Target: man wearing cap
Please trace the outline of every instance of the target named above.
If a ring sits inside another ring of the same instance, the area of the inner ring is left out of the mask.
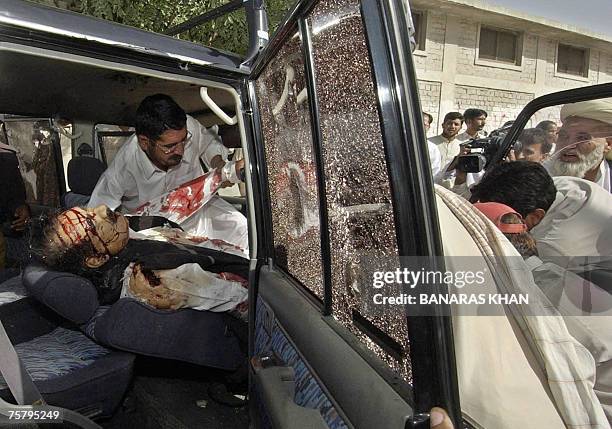
[[[514,208],[523,218],[537,244],[537,248],[542,260],[555,263],[588,279],[602,288],[612,293],[612,205],[612,195],[593,182],[573,177],[551,177],[540,163],[524,161],[516,161],[499,164],[491,168],[481,181],[472,188],[471,202],[499,202]]]
[[[559,313],[553,311],[542,315],[561,315],[570,334],[588,350],[592,356],[594,363],[593,367],[583,360],[572,362],[572,365],[580,365],[583,372],[595,371],[595,379],[592,388],[598,399],[608,420],[612,419],[612,332],[610,328],[612,321],[612,295],[601,288],[554,263],[542,261],[538,256],[535,242],[522,220],[522,216],[509,206],[496,202],[486,202],[484,203],[475,203],[474,207],[480,211],[499,228],[523,257],[527,266],[530,270],[536,284],[549,302]],[[572,384],[564,382],[558,385],[560,389],[572,389]],[[559,342],[558,338],[550,337],[546,339],[552,343]],[[591,380],[585,380],[587,385]],[[538,293],[534,294],[537,300]],[[580,378],[576,377],[579,383]],[[570,390],[566,394],[571,394]]]
[[[561,109],[560,116],[563,124],[558,133],[558,138],[555,152],[549,161],[544,164],[552,176],[570,176],[582,178],[598,184],[608,191],[612,193],[610,162],[605,158],[612,147],[612,98],[607,98],[566,104]]]

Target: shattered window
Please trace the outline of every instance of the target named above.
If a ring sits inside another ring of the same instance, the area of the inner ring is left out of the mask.
[[[304,73],[304,59],[302,54],[300,37],[296,32],[286,43],[274,60],[269,63],[257,81],[256,90],[260,105],[272,215],[275,263],[283,268],[310,290],[317,297],[323,301],[323,284],[317,176],[313,145],[311,124]]]
[[[331,253],[332,305],[334,318],[347,327],[371,350],[407,381],[411,380],[406,315],[403,306],[378,306],[375,310],[371,304],[371,286],[360,280],[359,275],[364,257],[379,265],[398,257],[394,217],[377,101],[359,2],[354,0],[329,1],[321,1],[313,11],[307,23],[311,35],[322,141],[323,168],[325,179]]]

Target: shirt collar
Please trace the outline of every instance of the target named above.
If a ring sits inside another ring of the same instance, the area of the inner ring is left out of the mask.
[[[142,174],[145,179],[150,179],[156,171],[163,172],[163,171],[156,167],[151,161],[146,154],[142,149],[136,142],[137,146],[137,163]]]
[[[445,136],[442,134],[440,134],[440,136],[443,140],[445,142],[450,143],[457,139],[458,135],[459,134],[454,135],[451,139],[449,139]]]
[[[192,163],[188,159],[187,153],[184,153],[180,164],[165,171],[155,166],[153,163],[139,145],[137,145],[137,161],[142,174],[145,179],[149,179],[157,172],[163,173],[167,173],[172,170],[179,168],[180,165],[184,163],[188,164]]]
[[[478,139],[484,137],[484,132],[482,131],[477,131],[475,135],[473,135],[473,136],[468,133],[467,130],[462,133],[464,134],[471,139]]]

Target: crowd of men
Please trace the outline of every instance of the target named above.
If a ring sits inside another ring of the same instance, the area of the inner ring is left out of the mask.
[[[601,404],[608,422],[612,421],[612,331],[609,317],[582,317],[597,313],[596,308],[612,309],[612,230],[611,160],[607,158],[612,149],[612,99],[600,99],[567,104],[561,107],[559,122],[542,121],[536,127],[524,129],[504,162],[493,165],[480,173],[465,173],[458,168],[457,158],[466,152],[464,143],[471,139],[483,137],[487,113],[479,109],[468,109],[464,113],[452,112],[445,115],[442,126],[442,134],[429,139],[428,145],[435,182],[467,198],[479,208],[502,232],[506,233],[500,214],[513,214],[523,228],[512,227],[512,234],[506,234],[532,272],[535,283],[554,305],[563,293],[578,297],[578,317],[564,317],[569,331],[593,356],[596,372],[593,390]],[[432,120],[431,115],[423,113],[425,129],[429,130]],[[460,134],[464,121],[467,129]]]
[[[524,160],[542,163],[551,176],[566,176],[577,177],[594,182],[611,192],[610,163],[606,158],[612,145],[612,101],[607,99],[566,104],[562,107],[560,113],[561,126],[550,120],[541,121],[536,127],[524,129],[515,145],[508,155],[508,160]],[[445,115],[441,126],[442,133],[427,140],[432,172],[437,183],[465,196],[469,196],[467,189],[479,181],[484,173],[466,174],[457,168],[458,157],[468,152],[466,145],[469,141],[486,137],[485,127],[488,114],[483,109],[469,108],[463,114],[459,112],[450,112]],[[433,121],[433,116],[423,111],[423,123],[427,134]],[[502,128],[514,122],[509,120]]]
[[[548,120],[538,123],[536,127],[524,129],[505,162],[479,172],[462,171],[458,159],[468,151],[466,143],[488,136],[484,130],[488,115],[485,110],[474,108],[446,113],[441,124],[442,133],[426,140],[435,183],[466,197],[472,202],[504,204],[505,208],[494,207],[495,213],[511,214],[522,223],[523,229],[509,228],[495,215],[490,219],[504,232],[512,230],[512,234],[528,234],[535,247],[525,254],[525,248],[516,248],[530,263],[536,282],[546,263],[546,276],[542,277],[542,290],[555,294],[555,284],[549,284],[552,263],[587,281],[580,286],[592,296],[612,291],[612,209],[611,162],[606,158],[612,147],[612,99],[603,99],[567,104],[561,108],[559,123]],[[205,128],[167,95],[158,94],[144,99],[136,114],[136,133],[120,150],[97,184],[89,202],[91,217],[113,225],[118,221],[114,210],[130,212],[145,203],[203,174],[205,169],[218,169],[225,184],[239,183],[244,161],[228,161],[228,152],[214,131]],[[582,321],[568,325],[573,334],[592,352],[597,362],[596,392],[608,420],[612,421],[612,331],[602,318],[589,323]],[[199,216],[181,225],[187,232],[229,242],[248,254],[247,219],[221,198],[213,198]],[[23,230],[29,213],[25,204],[25,193],[21,185],[2,206],[7,208],[0,219],[5,222],[5,229]],[[10,147],[0,144],[0,161],[6,158],[5,174],[18,177],[16,158]],[[113,226],[111,239],[103,241],[95,256],[109,249],[118,234]],[[423,111],[423,124],[427,134],[433,122],[433,116]],[[82,236],[90,234],[92,226],[83,227]],[[448,421],[447,415],[440,414],[439,420]],[[71,218],[66,218],[73,227],[77,222]],[[88,215],[72,210],[85,219]],[[120,244],[126,246],[127,234]],[[599,342],[592,347],[594,335]]]

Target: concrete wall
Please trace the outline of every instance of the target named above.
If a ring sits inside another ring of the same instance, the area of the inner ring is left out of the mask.
[[[414,60],[416,65],[422,108],[435,117],[429,136],[439,134],[442,117],[449,111],[457,110],[462,112],[469,107],[484,108],[489,114],[486,130],[490,131],[502,125],[505,121],[514,119],[526,103],[536,97],[560,90],[612,81],[612,43],[609,51],[590,48],[588,77],[569,76],[556,73],[557,38],[546,34],[534,33],[527,24],[525,29],[505,27],[522,33],[521,65],[511,65],[477,59],[478,36],[481,23],[499,29],[500,25],[488,23],[487,11],[477,14],[477,18],[457,16],[437,10],[428,10],[424,7],[417,9],[425,12],[427,24],[425,50],[414,52]],[[555,116],[553,111],[541,113],[539,120]],[[564,38],[572,41],[572,33],[568,31]]]
[[[487,128],[492,129],[496,128],[509,120],[513,120],[528,102],[534,98],[534,93],[525,93],[469,86],[457,85],[455,88],[455,106],[457,111],[462,112],[471,107],[476,107],[481,108],[488,112],[487,123],[491,125]]]
[[[422,108],[426,112],[433,116],[432,129],[435,129],[439,119],[440,96],[441,84],[440,82],[432,82],[421,80],[418,82]]]

